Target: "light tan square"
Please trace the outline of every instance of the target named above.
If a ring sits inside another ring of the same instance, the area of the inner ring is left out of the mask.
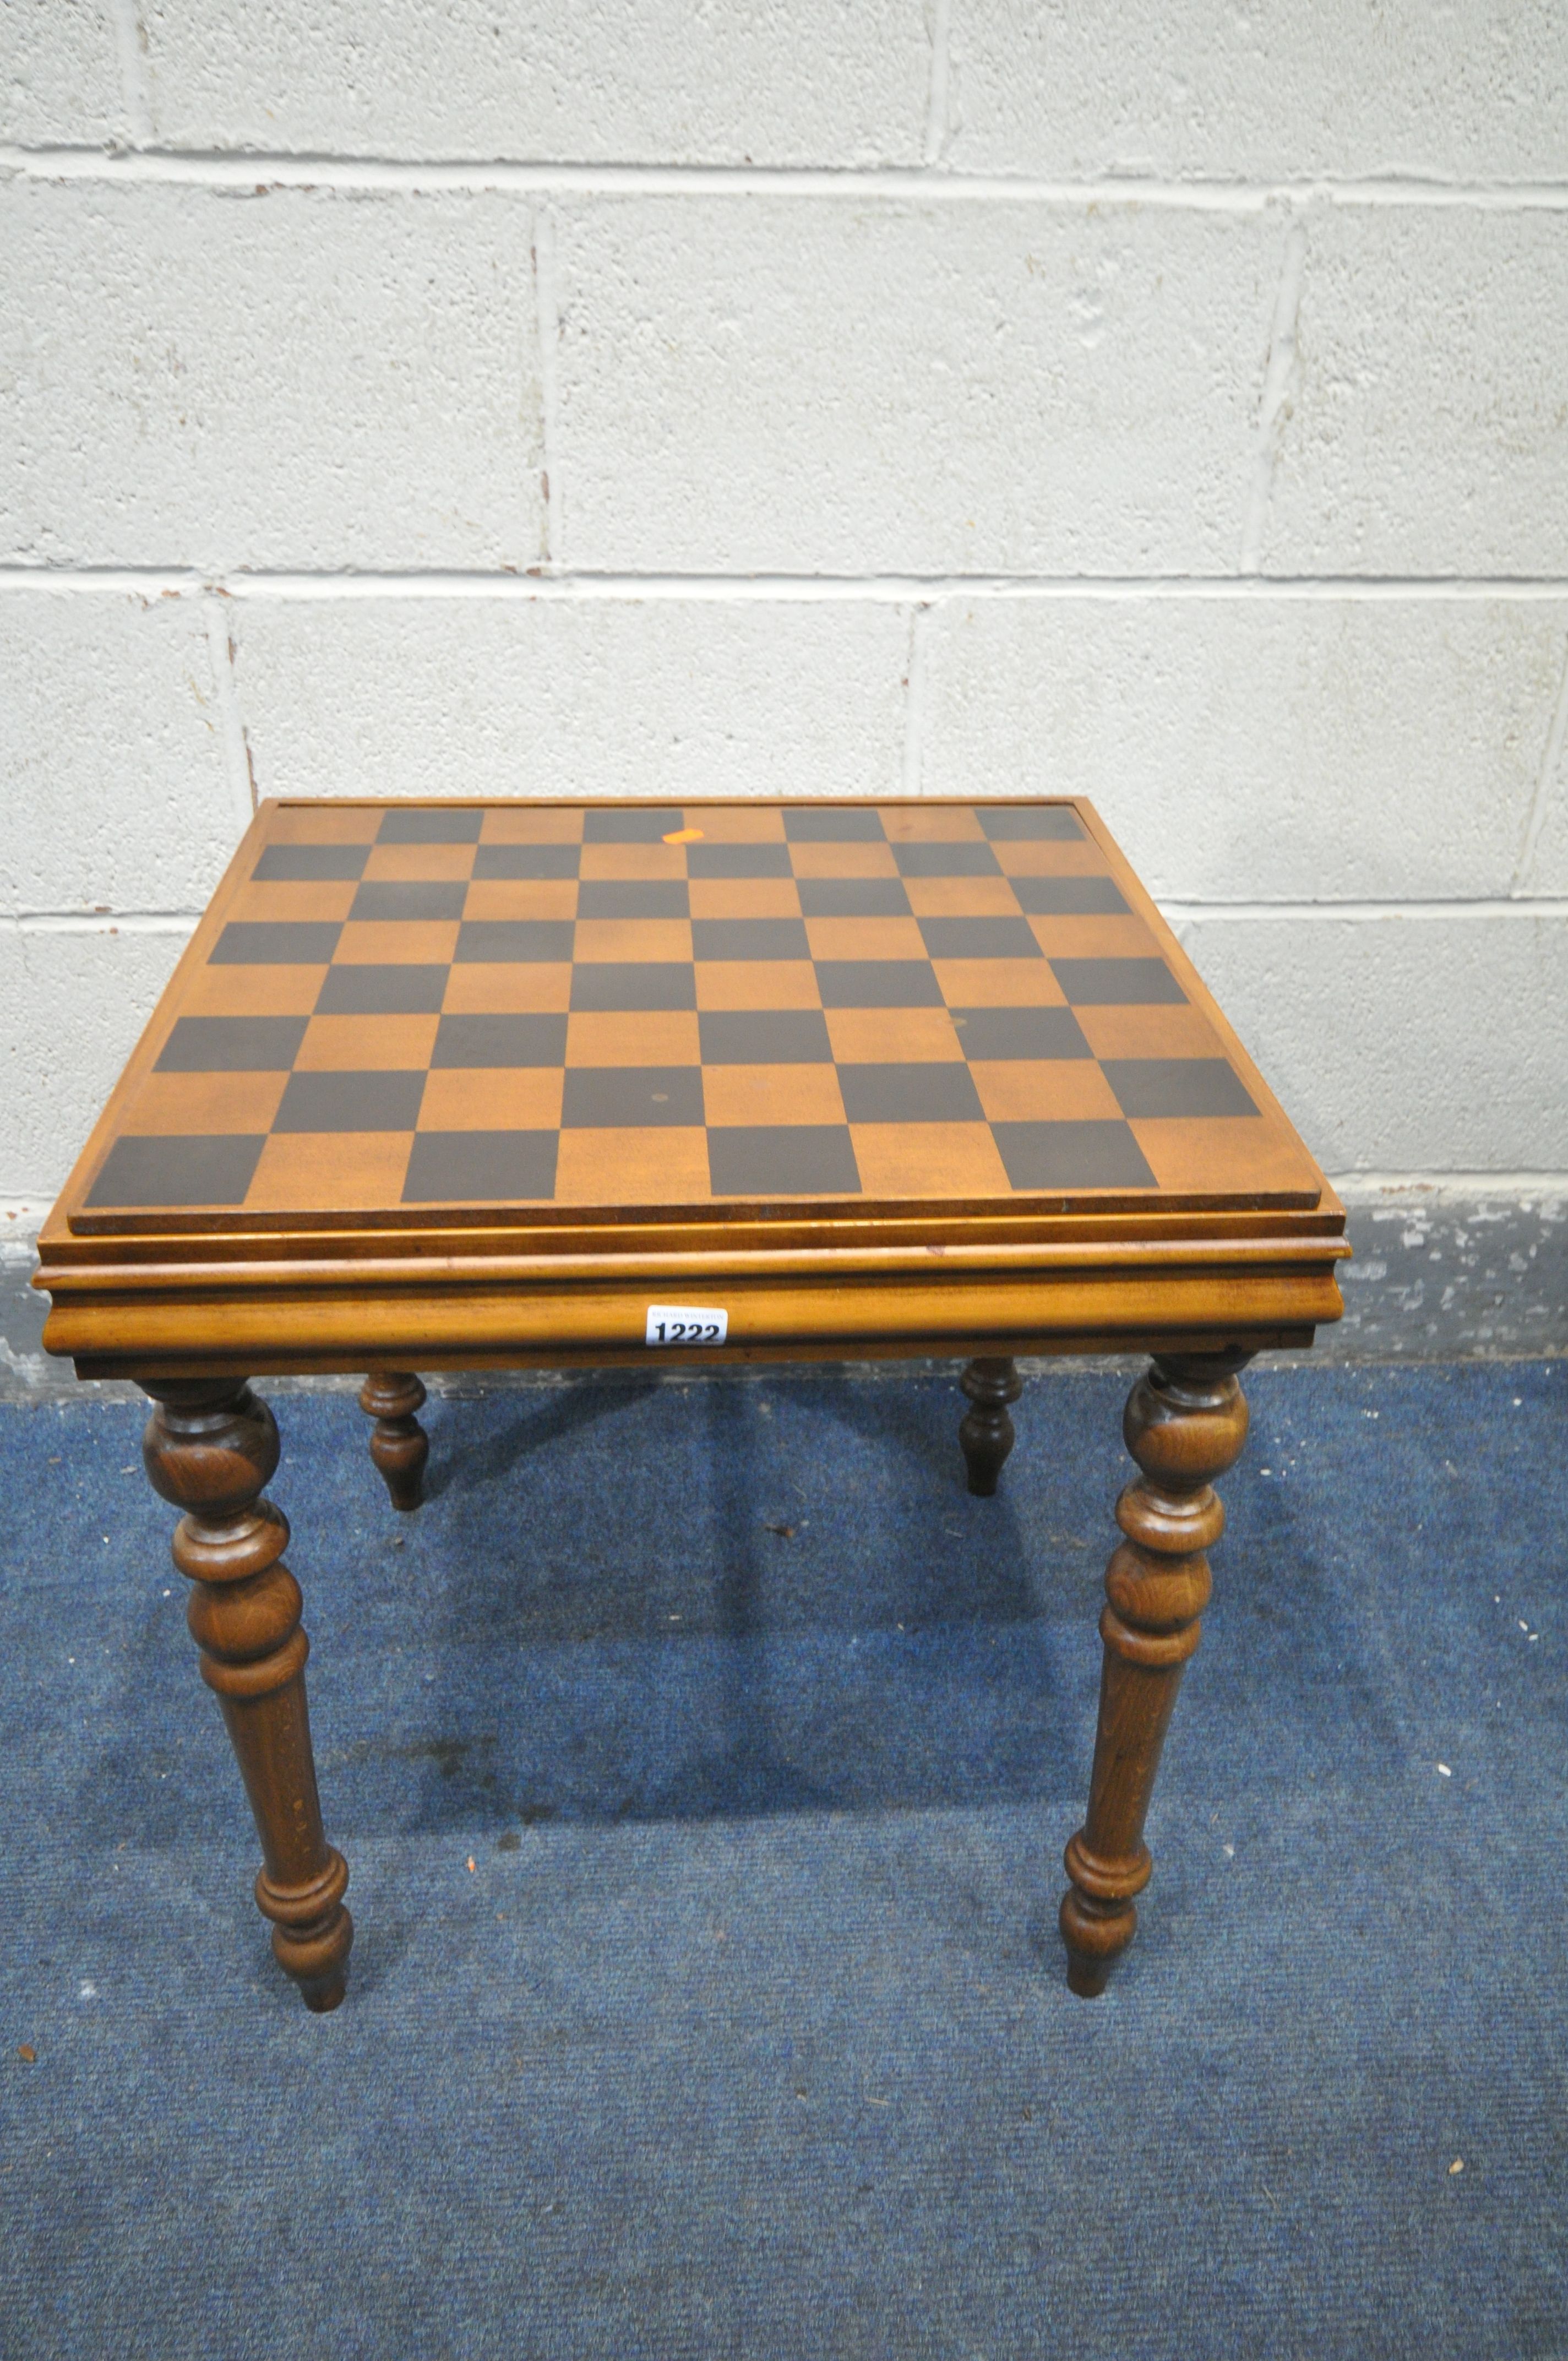
[[[1225,1054],[1218,1037],[1200,1011],[1190,1004],[1172,1005],[1081,1006],[1075,1011],[1077,1020],[1095,1057],[1105,1059],[1217,1058]]]
[[[566,1064],[574,1068],[695,1065],[701,1063],[697,1014],[694,1011],[574,1012],[568,1018]]]
[[[458,920],[356,921],[345,925],[334,954],[334,964],[446,964],[454,959],[458,939]]]
[[[1130,1126],[1163,1191],[1187,1195],[1263,1196],[1297,1195],[1309,1203],[1318,1202],[1321,1185],[1306,1150],[1269,1116],[1252,1117],[1137,1119]]]
[[[574,942],[575,958],[578,964],[596,962],[689,962],[694,955],[690,920],[673,919],[578,919]]]
[[[992,1122],[1091,1120],[1121,1120],[1122,1111],[1102,1072],[1091,1059],[1072,1060],[976,1061],[970,1070],[986,1117]]]
[[[398,1208],[414,1135],[411,1132],[367,1133],[272,1135],[264,1146],[245,1202],[246,1211],[388,1211]]]
[[[428,1074],[418,1119],[420,1131],[471,1130],[553,1129],[560,1126],[564,1078],[559,1068],[439,1069]]]
[[[891,845],[873,841],[852,842],[793,842],[790,847],[790,862],[795,876],[805,879],[888,878],[899,875]]]
[[[463,912],[466,920],[548,919],[560,920],[575,918],[577,904],[577,881],[566,880],[476,880],[469,884]]]
[[[685,846],[659,843],[584,844],[578,873],[585,880],[658,880],[683,879],[686,876]]]
[[[570,963],[521,962],[475,962],[454,965],[447,980],[442,1008],[447,1013],[497,1014],[565,1012],[569,1004],[572,972]]]
[[[927,955],[924,939],[914,917],[811,917],[805,920],[808,942],[814,960],[842,961],[883,960],[924,961]]]
[[[977,818],[971,807],[955,803],[923,802],[914,805],[880,807],[884,829],[889,842],[985,840]]]
[[[341,805],[281,804],[267,813],[265,842],[297,844],[374,843],[383,816],[381,806],[345,803]]]
[[[224,913],[226,922],[340,922],[345,919],[356,892],[354,881],[250,881],[241,885]]]
[[[1002,871],[1008,875],[1028,876],[1049,875],[1103,875],[1111,873],[1106,852],[1090,838],[1078,840],[996,841],[992,847]]]
[[[408,844],[377,844],[371,851],[363,874],[366,882],[461,882],[470,878],[477,847],[471,843]]]
[[[701,805],[688,806],[685,812],[685,826],[700,830],[705,840],[715,842],[778,842],[784,840],[783,813],[775,807],[765,805]]]
[[[487,807],[481,828],[481,842],[494,844],[581,842],[584,815],[580,808],[560,806],[516,806],[494,805]]]
[[[295,1060],[295,1071],[417,1071],[428,1066],[434,1048],[438,1020],[436,1015],[385,1014],[313,1016]]]
[[[652,1126],[645,1128],[568,1128],[561,1134],[555,1188],[555,1202],[624,1209],[644,1205],[710,1202],[706,1128],[692,1126]]]
[[[989,1198],[1012,1194],[1005,1170],[987,1125],[947,1122],[851,1125],[851,1137],[865,1196],[885,1198]]]
[[[829,1065],[790,1064],[784,1065],[707,1067],[703,1073],[705,1116],[709,1126],[839,1125],[846,1119],[835,1069]]]
[[[308,1015],[314,1007],[328,972],[324,965],[243,965],[208,966],[196,970],[180,1001],[180,1015]]]
[[[1120,957],[1160,957],[1160,947],[1142,919],[1129,914],[1031,917],[1027,922],[1047,958]]]
[[[797,917],[801,914],[798,889],[793,878],[756,879],[694,879],[689,885],[689,908],[693,918]]]
[[[946,1008],[838,1009],[827,1012],[826,1021],[835,1059],[842,1064],[962,1060],[963,1049],[951,1017]]]
[[[695,967],[696,1004],[700,1011],[819,1008],[820,999],[815,970],[810,961],[698,961]]]
[[[1042,960],[938,961],[933,963],[944,1000],[948,1007],[1065,1005],[1065,995],[1046,961]]]
[[[153,1073],[144,1078],[121,1125],[122,1137],[264,1133],[269,1129],[289,1079],[287,1073]]]
[[[997,916],[1016,917],[1019,906],[1006,877],[957,877],[953,878],[905,879],[905,891],[916,917],[960,916]]]

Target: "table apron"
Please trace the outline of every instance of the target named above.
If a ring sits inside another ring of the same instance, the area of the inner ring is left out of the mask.
[[[405,1367],[630,1353],[654,1361],[666,1356],[643,1345],[649,1303],[668,1298],[667,1284],[650,1280],[549,1287],[423,1286],[376,1290],[279,1290],[203,1294],[62,1292],[57,1296],[43,1335],[47,1350],[75,1358],[84,1375],[169,1369]],[[998,1350],[1048,1349],[1052,1336],[1141,1336],[1183,1330],[1229,1337],[1248,1330],[1306,1329],[1339,1318],[1343,1307],[1332,1266],[1321,1254],[1267,1265],[1213,1256],[1179,1266],[885,1278],[847,1276],[838,1283],[707,1274],[689,1300],[726,1310],[730,1350],[856,1354],[862,1347],[941,1352],[976,1344]]]

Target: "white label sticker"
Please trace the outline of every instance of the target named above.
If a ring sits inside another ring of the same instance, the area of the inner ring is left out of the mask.
[[[728,1312],[722,1308],[650,1304],[646,1321],[645,1343],[651,1346],[721,1345],[727,1340]]]

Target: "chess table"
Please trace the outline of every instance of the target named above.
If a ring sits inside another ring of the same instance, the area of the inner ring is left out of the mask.
[[[1089,803],[1083,801],[705,803],[269,801],[257,814],[39,1239],[47,1345],[87,1378],[132,1378],[155,1401],[144,1454],[153,1487],[182,1512],[172,1541],[204,1679],[220,1700],[265,1857],[255,1889],[280,1962],[317,2011],[342,2000],[352,1934],[345,1860],[325,1839],[307,1719],[301,1590],[282,1560],[290,1528],[264,1491],[280,1458],[275,1421],[248,1381],[263,1373],[363,1372],[373,1455],[399,1510],[417,1510],[426,1451],[418,1370],[948,1356],[966,1361],[961,1441],[971,1490],[993,1492],[1011,1442],[1019,1354],[1148,1352],[1123,1424],[1139,1475],[1121,1495],[1102,1620],[1103,1677],[1087,1821],[1069,1845],[1061,1919],[1072,1990],[1093,1995],[1131,1938],[1151,1862],[1142,1832],[1168,1721],[1211,1587],[1207,1554],[1224,1521],[1212,1484],[1241,1450],[1248,1416],[1236,1373],[1259,1348],[1304,1345],[1339,1312],[1344,1211]]]

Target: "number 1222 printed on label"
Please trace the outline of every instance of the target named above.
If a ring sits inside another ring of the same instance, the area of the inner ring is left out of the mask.
[[[722,1308],[652,1304],[647,1310],[645,1342],[650,1346],[722,1345],[727,1340],[728,1312]]]

